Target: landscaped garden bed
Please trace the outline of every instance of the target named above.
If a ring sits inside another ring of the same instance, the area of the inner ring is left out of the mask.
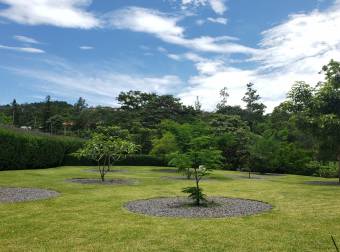
[[[84,184],[92,184],[111,185],[132,185],[138,183],[134,180],[130,179],[119,179],[121,178],[105,179],[103,182],[101,179],[91,178],[71,178],[73,179],[68,179],[65,181],[70,182]]]
[[[45,199],[55,197],[59,195],[59,193],[54,191],[42,189],[32,188],[23,188],[7,187],[3,187],[1,188],[0,189],[0,203],[11,203],[16,202],[31,201]]]
[[[223,217],[244,216],[256,214],[270,210],[273,207],[269,204],[259,201],[244,199],[217,197],[209,197],[208,200],[199,206],[194,205],[191,200],[185,197],[171,197],[167,198],[157,198],[133,201],[125,204],[125,208],[132,212],[148,215],[157,216],[175,217],[198,218],[216,218]]]

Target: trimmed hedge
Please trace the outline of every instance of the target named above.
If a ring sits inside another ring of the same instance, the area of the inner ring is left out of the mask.
[[[83,140],[75,138],[56,136],[51,136],[44,134],[38,134],[31,132],[14,129],[0,127],[0,170],[7,170],[30,169],[55,167],[63,164],[66,155],[75,151],[82,146]]]

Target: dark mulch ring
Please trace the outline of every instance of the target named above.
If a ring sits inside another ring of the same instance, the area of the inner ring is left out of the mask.
[[[130,172],[128,170],[111,170],[106,173],[112,173],[123,172],[121,173]],[[99,170],[97,169],[91,169],[89,170],[83,170],[86,172],[92,172],[99,173]]]
[[[223,217],[246,216],[260,213],[271,210],[272,206],[263,202],[253,200],[232,198],[220,197],[209,197],[206,204],[198,207],[193,205],[192,201],[186,197],[171,197],[169,198],[156,198],[132,201],[125,204],[124,207],[132,212],[137,213],[154,216],[197,218],[219,218]]]
[[[318,185],[329,185],[336,186],[340,186],[340,183],[337,181],[306,181],[305,184]]]
[[[103,181],[101,179],[91,178],[71,178],[73,179],[68,179],[65,181],[70,182],[84,184],[92,184],[111,185],[132,185],[137,184],[137,181],[132,179],[109,178],[108,178]]]
[[[3,187],[1,188],[0,189],[0,203],[11,203],[15,202],[32,201],[51,198],[59,195],[59,193],[54,191],[42,189],[32,188],[19,188]]]
[[[157,172],[172,173],[178,173],[177,169],[173,169],[169,168],[170,169],[153,169],[150,171]]]

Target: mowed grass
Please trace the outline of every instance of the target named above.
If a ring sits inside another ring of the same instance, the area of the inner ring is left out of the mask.
[[[0,172],[0,187],[28,187],[52,189],[60,192],[60,196],[52,199],[19,203],[0,203],[0,251],[335,251],[330,235],[334,236],[340,244],[340,186],[313,185],[303,184],[307,181],[323,179],[300,176],[266,176],[262,179],[251,179],[237,178],[237,172],[223,171],[214,171],[211,179],[201,183],[206,195],[254,199],[270,203],[273,207],[272,211],[253,216],[212,219],[194,219],[145,216],[129,212],[123,207],[124,203],[132,200],[156,197],[183,196],[180,189],[194,183],[189,181],[170,180],[162,179],[163,176],[178,176],[178,174],[155,172],[156,167],[114,167],[114,169],[124,169],[130,172],[108,174],[107,177],[136,179],[140,182],[135,185],[85,185],[66,182],[65,179],[83,177],[91,178],[100,177],[95,173],[83,171],[92,167],[62,167],[42,170],[6,171]]]

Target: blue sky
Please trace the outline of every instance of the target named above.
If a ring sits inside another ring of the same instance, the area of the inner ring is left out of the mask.
[[[259,0],[118,0],[111,1],[101,0],[33,0],[29,1],[15,0],[0,0],[0,104],[9,103],[14,97],[20,102],[42,101],[46,95],[51,95],[53,99],[61,99],[74,103],[80,95],[91,105],[105,105],[116,106],[115,98],[120,91],[139,90],[163,94],[170,93],[180,97],[185,104],[193,104],[197,95],[206,110],[213,110],[219,98],[218,94],[220,89],[227,87],[230,93],[229,104],[240,104],[247,82],[254,82],[269,111],[283,100],[294,81],[303,80],[315,85],[323,77],[318,73],[322,65],[333,59],[340,60],[340,0],[287,0],[283,1]]]

